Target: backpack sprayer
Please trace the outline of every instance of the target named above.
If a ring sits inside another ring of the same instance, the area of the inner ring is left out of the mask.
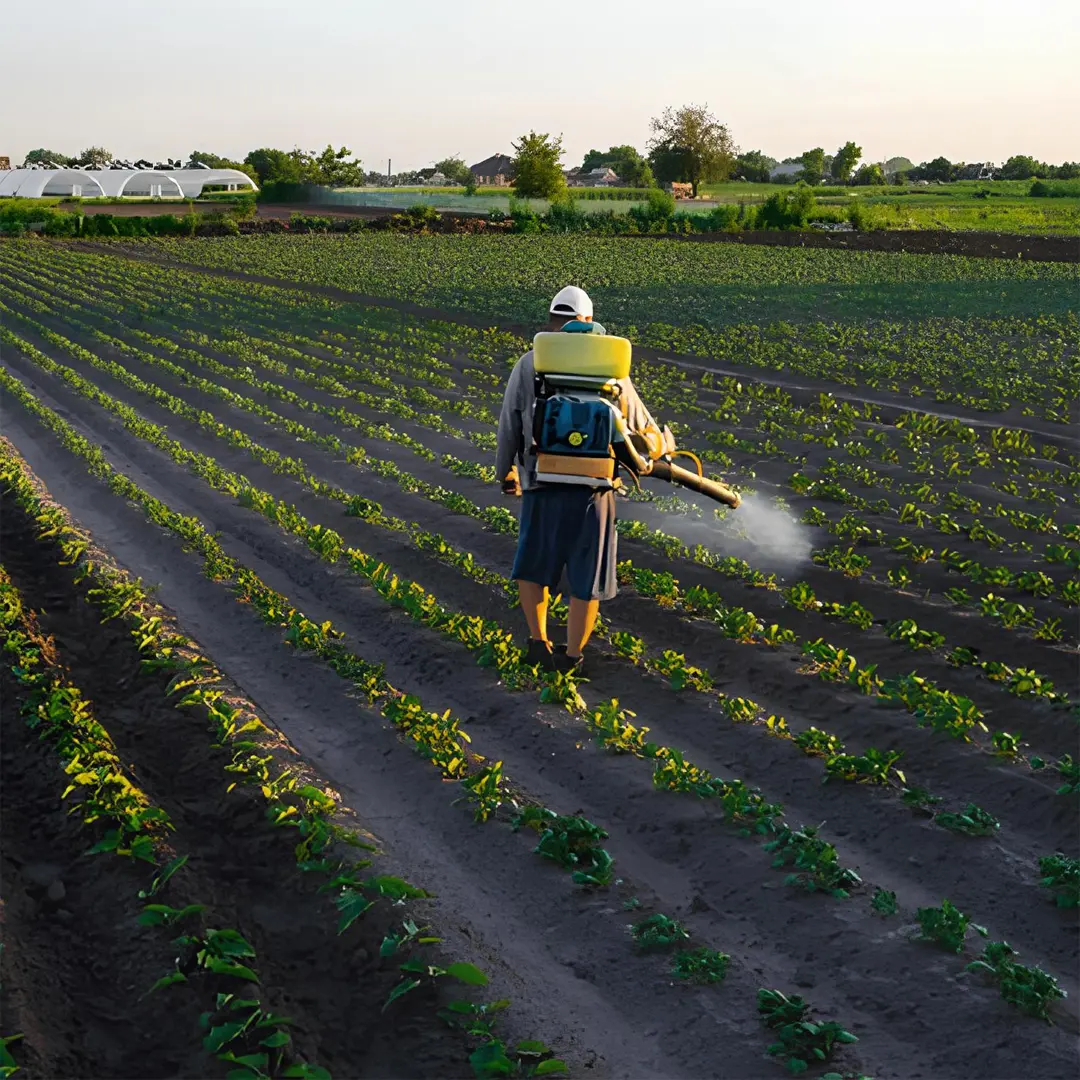
[[[541,332],[534,337],[534,367],[536,375],[536,402],[533,419],[533,443],[537,458],[537,481],[544,484],[578,484],[618,490],[624,486],[617,472],[623,468],[638,489],[640,476],[652,477],[679,485],[736,509],[741,503],[740,495],[724,485],[704,477],[700,460],[692,453],[677,449],[669,427],[660,428],[650,423],[644,432],[629,432],[620,381],[629,377],[632,344],[625,338],[609,336],[599,324],[573,320],[557,332]],[[691,471],[674,463],[676,456],[693,460],[697,471]]]

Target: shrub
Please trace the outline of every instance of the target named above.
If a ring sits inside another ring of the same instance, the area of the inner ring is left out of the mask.
[[[799,183],[792,192],[775,192],[757,209],[757,227],[764,229],[789,229],[804,228],[815,206],[815,202],[812,190],[805,183]]]
[[[1034,180],[1029,190],[1029,195],[1033,197],[1057,197],[1080,198],[1080,182],[1072,181]]]

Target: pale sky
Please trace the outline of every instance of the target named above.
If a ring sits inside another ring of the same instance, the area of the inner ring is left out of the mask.
[[[500,151],[529,128],[564,135],[565,166],[578,164],[588,148],[630,143],[644,150],[651,118],[669,104],[707,103],[743,150],[759,149],[779,159],[819,145],[828,152],[852,138],[870,161],[903,154],[917,163],[942,154],[952,160],[1001,162],[1015,152],[1049,161],[1080,160],[1080,2],[1076,0],[900,0],[882,5],[871,0],[578,0],[530,5],[517,0],[423,0],[419,3],[279,0],[51,0],[45,5],[9,4],[0,23],[0,149],[16,166],[33,147],[75,154],[90,145],[103,145],[122,158],[186,157],[194,148],[237,158],[260,146],[313,149],[345,143],[372,170],[421,168],[446,155],[460,155],[470,164]]]

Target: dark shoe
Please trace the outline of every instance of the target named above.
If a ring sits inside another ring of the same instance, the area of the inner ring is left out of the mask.
[[[586,678],[583,655],[573,659],[568,655],[565,646],[557,647],[553,658],[555,671],[571,674],[576,678]]]
[[[551,642],[531,639],[528,640],[524,662],[528,666],[538,666],[544,671],[551,671],[555,669]]]

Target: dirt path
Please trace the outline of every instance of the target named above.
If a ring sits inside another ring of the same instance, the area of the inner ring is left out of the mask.
[[[203,717],[175,705],[165,692],[169,673],[146,673],[130,633],[116,620],[103,624],[71,569],[59,565],[50,546],[36,542],[31,522],[8,497],[1,514],[4,564],[27,605],[40,610],[38,624],[114,741],[134,780],[171,818],[173,853],[189,855],[189,863],[171,883],[168,902],[205,904],[209,925],[238,929],[255,948],[263,998],[276,1012],[293,1017],[295,1042],[306,1058],[345,1076],[462,1076],[466,1070],[461,1037],[431,1020],[441,1000],[426,989],[386,1023],[379,1010],[399,976],[378,958],[379,942],[401,919],[386,903],[374,908],[345,939],[336,936],[334,908],[296,868],[290,836],[267,825],[262,798],[243,788],[226,795],[228,753],[214,746]],[[56,804],[64,773],[13,708],[5,707],[3,818],[7,939],[15,946],[4,984],[16,986],[14,1016],[4,1018],[27,1032],[28,1075],[134,1077],[214,1074],[217,1066],[201,1051],[198,1015],[212,1006],[215,985],[197,980],[145,998],[149,986],[173,965],[169,931],[137,925],[137,890],[147,886],[151,870],[108,855],[85,856],[98,830],[80,829]],[[18,700],[8,667],[3,668],[6,703]]]

